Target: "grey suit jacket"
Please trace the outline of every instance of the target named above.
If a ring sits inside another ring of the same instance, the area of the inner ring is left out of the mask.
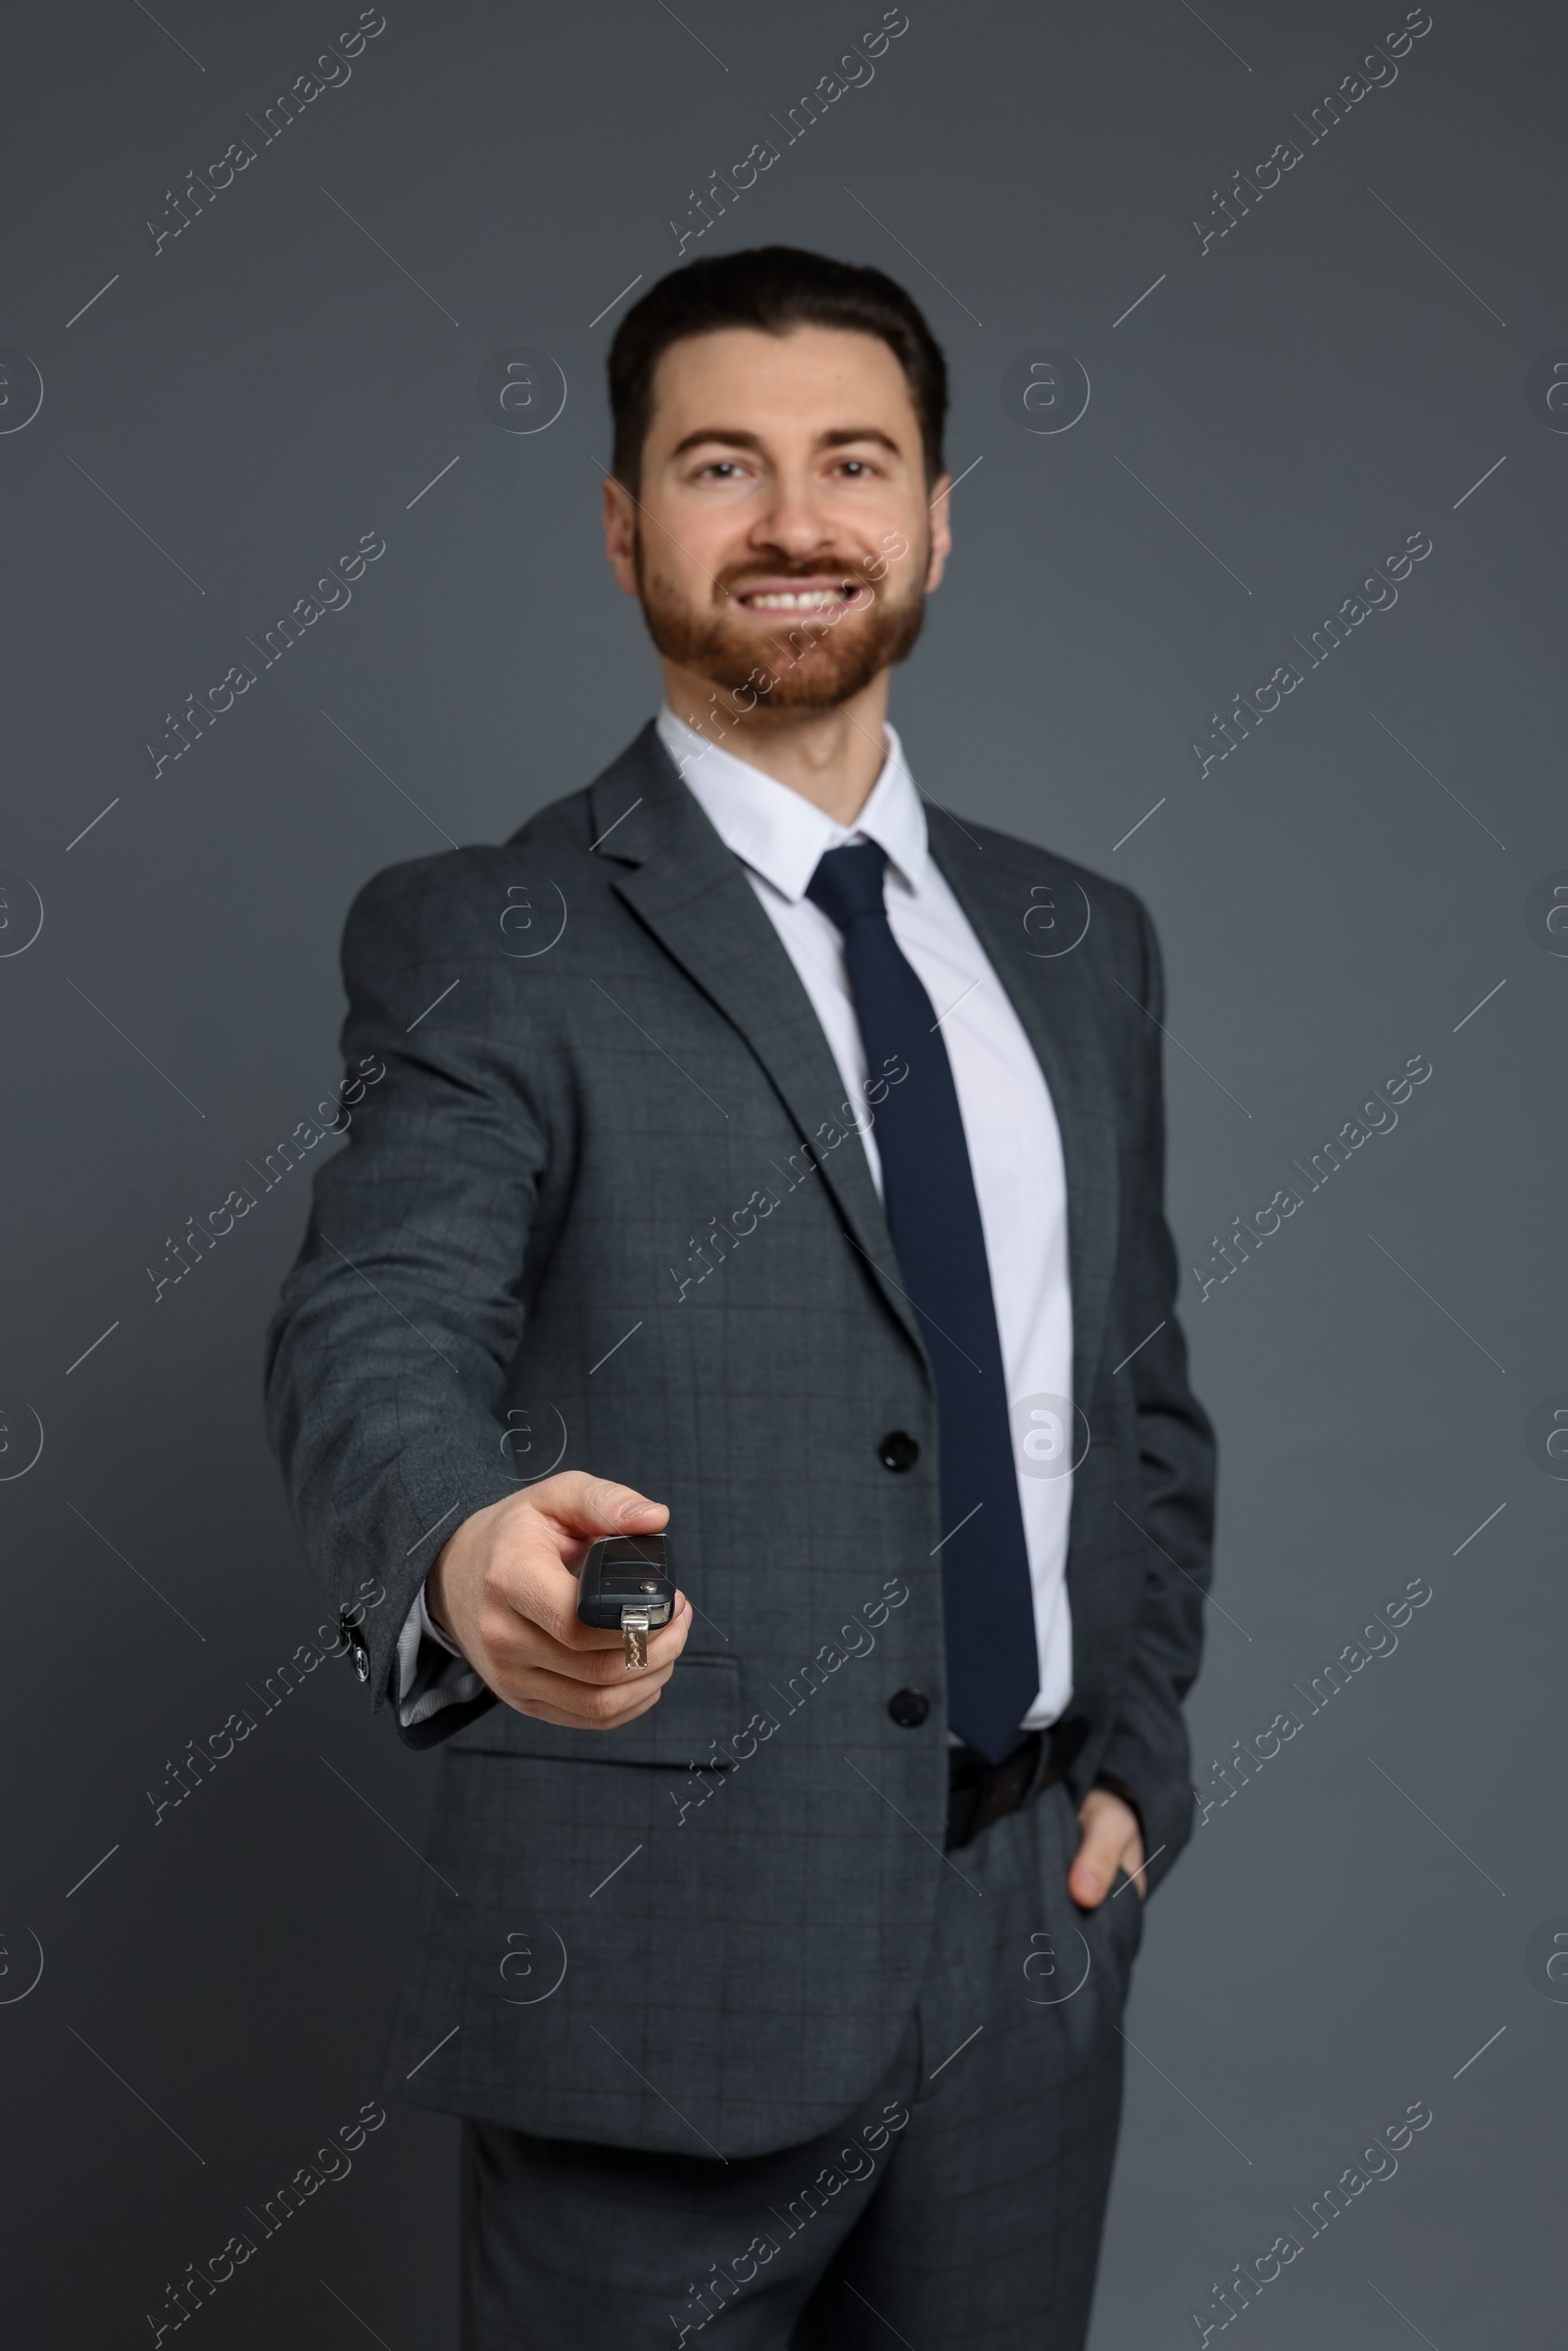
[[[311,1228],[269,1339],[269,1422],[311,1561],[340,1606],[373,1574],[389,1594],[364,1628],[374,1703],[388,1702],[397,1632],[441,1543],[465,1517],[554,1468],[588,1467],[668,1502],[677,1576],[698,1611],[686,1654],[655,1709],[615,1734],[566,1733],[481,1698],[404,1735],[442,1753],[427,1878],[388,2065],[390,2084],[424,2103],[547,2134],[736,2157],[828,2131],[886,2070],[918,1991],[942,1852],[947,1762],[936,1413],[932,1376],[827,1043],[781,941],[650,727],[591,787],[546,808],[509,841],[392,867],[361,893],[345,931],[346,1055],[385,1061],[341,1151],[318,1175]],[[1174,1317],[1175,1256],[1162,1214],[1161,980],[1150,919],[1130,893],[1034,847],[934,814],[932,849],[1019,1013],[1052,1089],[1066,1159],[1077,1401],[1084,1411],[1067,1569],[1074,1633],[1074,1698],[1055,1736],[1075,1794],[1108,1774],[1135,1795],[1158,1883],[1190,1832],[1191,1796],[1181,1701],[1197,1670],[1211,1527],[1213,1449]],[[923,1724],[900,1728],[887,1704],[910,1689],[930,1697]],[[881,1457],[888,1433],[913,1436],[919,1459],[896,1471]]]

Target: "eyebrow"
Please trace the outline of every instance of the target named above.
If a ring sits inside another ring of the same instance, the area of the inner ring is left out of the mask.
[[[711,444],[760,453],[764,445],[760,435],[740,428],[711,427],[699,429],[684,437],[668,455],[675,460],[702,445]],[[900,445],[880,427],[867,426],[829,429],[818,436],[815,445],[818,450],[829,450],[858,443],[872,443],[899,457],[905,455]]]

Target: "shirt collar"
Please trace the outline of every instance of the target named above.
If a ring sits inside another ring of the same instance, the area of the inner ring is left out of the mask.
[[[912,896],[925,882],[929,854],[924,812],[898,735],[891,725],[885,726],[886,756],[875,785],[853,828],[843,827],[794,790],[698,734],[665,706],[656,720],[657,733],[686,784],[730,851],[791,903],[802,900],[821,856],[828,850],[858,840],[874,840],[886,853],[890,866]]]

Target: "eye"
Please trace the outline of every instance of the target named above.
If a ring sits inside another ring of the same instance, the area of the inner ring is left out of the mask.
[[[700,469],[697,478],[711,478],[727,481],[741,478],[743,468],[736,461],[711,461]]]
[[[841,461],[840,470],[851,479],[870,478],[875,468],[866,461],[853,458]]]

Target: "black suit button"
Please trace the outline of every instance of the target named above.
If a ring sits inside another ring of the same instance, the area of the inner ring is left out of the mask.
[[[878,1445],[878,1457],[887,1469],[894,1472],[905,1472],[912,1468],[919,1458],[920,1448],[916,1440],[903,1430],[896,1430],[882,1437]]]
[[[895,1724],[902,1728],[912,1729],[920,1727],[927,1720],[930,1710],[930,1701],[924,1693],[911,1690],[906,1689],[895,1692],[888,1702],[888,1712]]]
[[[340,1611],[340,1633],[356,1677],[361,1684],[368,1682],[370,1672],[370,1659],[368,1647],[359,1630],[358,1621],[347,1607]]]

